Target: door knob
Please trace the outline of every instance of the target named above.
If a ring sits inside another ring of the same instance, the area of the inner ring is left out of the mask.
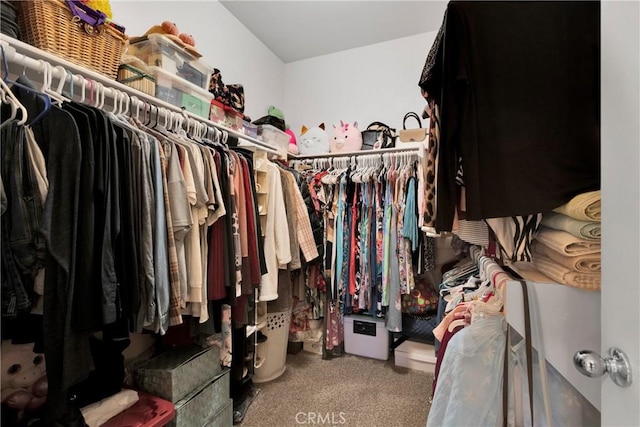
[[[573,358],[574,364],[578,371],[584,375],[591,377],[598,377],[603,376],[607,372],[615,384],[621,387],[628,387],[632,382],[632,373],[630,364],[628,358],[624,352],[616,347],[609,350],[609,358],[603,359],[598,353],[588,350],[584,350],[576,352]]]

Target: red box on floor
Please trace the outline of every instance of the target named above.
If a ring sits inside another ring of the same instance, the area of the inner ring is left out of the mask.
[[[175,416],[175,411],[173,403],[155,396],[139,391],[138,392],[139,400],[131,407],[108,420],[102,427],[159,427],[164,426],[170,422]]]

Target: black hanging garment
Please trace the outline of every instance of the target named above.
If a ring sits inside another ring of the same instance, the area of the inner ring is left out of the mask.
[[[456,177],[461,157],[466,193],[466,218],[470,220],[516,216],[546,212],[565,203],[577,194],[600,189],[600,2],[452,2],[448,6],[442,30],[425,69],[432,71],[428,79],[421,79],[421,87],[441,105],[441,137],[439,151],[436,227],[438,231],[451,231],[457,198]]]

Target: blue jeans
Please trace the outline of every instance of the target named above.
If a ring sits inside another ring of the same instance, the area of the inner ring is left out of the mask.
[[[32,280],[39,269],[44,266],[45,252],[45,243],[39,228],[43,208],[40,196],[37,190],[35,178],[28,156],[24,128],[9,120],[0,126],[0,138],[3,142],[1,151],[2,171],[2,178],[8,204],[7,209],[2,216],[2,240],[9,243],[2,245],[3,275],[2,281],[3,293],[2,297],[3,315],[12,317],[18,312],[28,310],[31,304],[29,294],[33,288]],[[9,294],[4,294],[5,289]]]

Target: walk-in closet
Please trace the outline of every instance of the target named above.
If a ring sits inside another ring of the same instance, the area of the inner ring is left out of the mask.
[[[1,367],[0,413],[3,426],[118,427],[258,427],[315,425],[431,427],[640,425],[640,336],[640,290],[634,283],[640,263],[640,151],[640,6],[639,2],[547,1],[190,1],[2,0],[0,35]]]

